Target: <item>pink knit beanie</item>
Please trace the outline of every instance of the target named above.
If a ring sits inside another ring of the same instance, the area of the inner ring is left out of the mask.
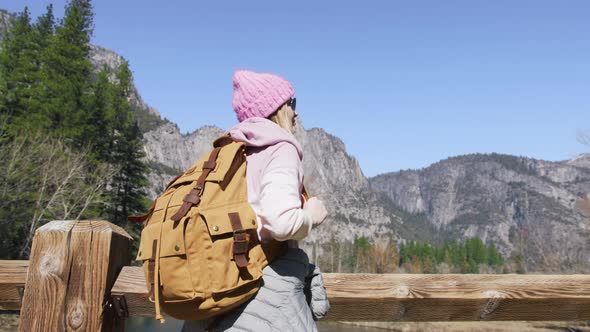
[[[294,95],[294,90],[290,83],[281,77],[272,74],[264,73],[260,73],[244,70],[237,70],[233,76],[233,95],[232,104],[235,111],[240,122],[251,117],[260,117],[265,118],[274,113],[277,109]]]

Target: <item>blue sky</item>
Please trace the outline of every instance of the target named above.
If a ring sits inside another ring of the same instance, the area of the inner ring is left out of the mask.
[[[575,140],[577,132],[590,129],[590,1],[506,1],[306,1],[290,2],[268,1],[176,1],[102,0],[93,2],[96,16],[93,43],[112,49],[129,60],[137,86],[144,99],[187,133],[205,125],[216,125],[225,129],[237,122],[231,107],[231,77],[234,70],[240,68],[279,74],[290,80],[295,87],[299,113],[306,128],[320,127],[343,140],[349,152],[358,159],[365,174],[371,176],[384,172],[423,167],[449,156],[478,152],[497,152],[549,160],[563,160],[590,150]],[[64,1],[0,0],[0,8],[18,12],[27,4],[35,17],[41,14],[48,3],[53,2],[59,17],[63,14]]]

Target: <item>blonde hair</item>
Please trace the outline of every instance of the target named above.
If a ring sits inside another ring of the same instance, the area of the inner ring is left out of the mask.
[[[294,132],[294,127],[290,119],[289,118],[288,113],[290,109],[290,106],[285,103],[274,113],[267,118],[277,124],[284,129],[292,133]]]

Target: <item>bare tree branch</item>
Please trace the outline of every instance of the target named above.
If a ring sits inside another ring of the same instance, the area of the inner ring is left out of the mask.
[[[60,140],[51,139],[39,134],[27,134],[0,145],[0,211],[4,211],[0,225],[14,234],[17,227],[24,241],[17,243],[19,257],[25,258],[36,229],[41,225],[53,219],[82,218],[91,206],[103,204],[105,188],[114,173],[113,167],[104,164],[91,164],[88,151],[77,152],[70,149]],[[10,211],[18,212],[15,217]]]

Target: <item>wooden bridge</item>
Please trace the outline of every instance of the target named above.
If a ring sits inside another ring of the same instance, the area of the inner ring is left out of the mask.
[[[21,310],[20,331],[123,331],[125,318],[131,316],[154,316],[154,305],[147,300],[147,290],[141,268],[131,266],[131,237],[122,229],[105,221],[54,221],[37,229],[29,261],[0,261],[0,310]],[[355,321],[590,321],[590,275],[475,275],[367,274],[324,274],[324,280],[332,307],[327,319]]]

